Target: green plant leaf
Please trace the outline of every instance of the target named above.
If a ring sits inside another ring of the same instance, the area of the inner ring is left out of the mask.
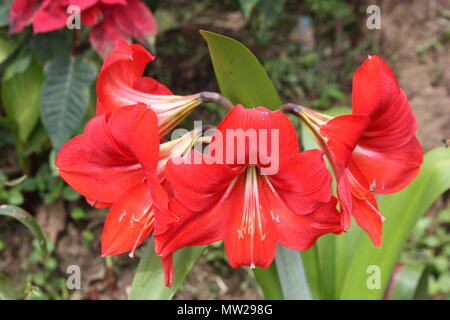
[[[284,299],[284,297],[278,275],[277,267],[274,261],[268,268],[264,269],[260,267],[256,267],[253,271],[256,279],[264,295],[265,299],[272,300],[280,300]]]
[[[2,83],[2,99],[5,111],[8,118],[14,121],[16,128],[16,134],[22,144],[25,142],[34,128],[39,118],[39,110],[40,106],[39,95],[44,80],[41,68],[37,62],[33,60],[27,60],[26,64],[22,64],[22,60],[18,60],[19,68],[16,63],[13,63],[6,69]]]
[[[364,236],[356,249],[346,275],[340,295],[340,299],[382,299],[392,271],[398,260],[402,250],[414,226],[420,217],[440,195],[450,188],[450,149],[442,147],[429,151],[425,156],[421,171],[418,176],[408,187],[397,193],[389,195],[385,195],[379,203],[380,212],[386,218],[383,228],[383,244],[381,248],[375,248],[368,237]],[[369,276],[367,269],[371,265],[380,267],[381,275],[381,289],[369,289],[366,283]]]
[[[70,138],[81,123],[86,112],[89,99],[90,87],[96,76],[97,72],[96,66],[92,63],[88,62],[81,57],[60,57],[49,61],[44,70],[46,80],[41,91],[41,119],[50,137],[53,144],[57,150]]]
[[[0,300],[14,300],[18,298],[16,290],[11,279],[12,278],[7,277],[7,276],[0,274]]]
[[[36,239],[43,253],[47,255],[47,243],[44,235],[39,225],[36,221],[34,217],[24,210],[19,207],[12,205],[0,205],[0,215],[7,216],[13,218],[17,220],[23,224],[29,229],[31,233]]]
[[[428,296],[428,278],[429,274],[424,264],[398,264],[393,271],[385,295],[385,299],[394,300],[425,300]]]
[[[18,43],[13,39],[9,37],[2,33],[0,33],[0,63],[2,63],[17,49],[18,45]]]
[[[1,2],[0,3],[0,27],[4,27],[8,25],[9,25],[9,14],[10,10],[13,0],[5,0]]]
[[[250,16],[251,16],[252,12],[255,7],[261,0],[238,0],[242,12],[246,20],[249,20]]]
[[[300,253],[296,251],[277,244],[277,251],[275,260],[277,266],[278,274],[284,298],[287,300],[311,300],[312,298],[302,261]]]
[[[207,31],[201,31],[201,34],[205,39],[208,45],[216,77],[222,94],[232,101],[235,104],[241,104],[246,107],[253,107],[262,106],[273,110],[279,108],[281,104],[280,99],[273,85],[266,72],[257,59],[243,44],[231,38]]]
[[[176,292],[182,285],[187,275],[202,254],[206,246],[198,246],[186,247],[175,252],[173,256],[173,260],[175,271],[174,281],[171,287],[166,287],[164,283],[164,273],[160,257],[154,253],[154,245],[153,241],[149,241],[140,260],[132,285],[129,299],[134,300],[170,300]]]

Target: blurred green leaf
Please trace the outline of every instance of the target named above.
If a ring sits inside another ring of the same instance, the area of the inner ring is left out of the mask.
[[[128,299],[135,300],[170,300],[176,292],[182,285],[187,275],[203,252],[206,246],[198,246],[186,247],[175,252],[173,256],[173,260],[175,271],[174,281],[171,287],[166,287],[164,283],[164,273],[160,257],[155,254],[153,241],[149,241],[145,248],[133,281],[130,294]]]
[[[0,215],[7,216],[16,219],[27,227],[38,242],[41,250],[45,255],[47,252],[47,243],[44,235],[40,227],[33,216],[32,216],[27,212],[19,207],[12,205],[0,205]]]
[[[10,278],[0,274],[0,300],[15,300],[17,297],[17,293],[15,287],[12,282]]]
[[[243,44],[231,38],[207,31],[201,31],[202,36],[204,37],[208,45],[216,77],[222,94],[232,101],[235,104],[241,104],[247,107],[253,107],[262,106],[273,110],[281,107],[281,102],[275,89],[266,72],[257,59]]]
[[[277,251],[275,260],[277,265],[278,275],[281,285],[283,295],[286,300],[311,300],[312,298],[302,261],[301,256],[299,252],[277,244]]]
[[[8,25],[9,25],[9,14],[11,5],[13,1],[14,0],[4,0],[0,2],[0,27],[4,27]]]
[[[380,212],[386,218],[383,229],[383,244],[381,248],[375,248],[368,237],[364,236],[355,251],[350,265],[347,271],[340,295],[340,299],[381,299],[383,295],[391,274],[411,231],[419,218],[441,194],[450,188],[450,149],[442,148],[436,148],[425,155],[421,171],[418,176],[408,187],[397,193],[389,195],[385,195],[379,203]],[[373,264],[381,269],[381,289],[369,289],[366,284],[368,276],[366,269]]]
[[[394,300],[423,300],[428,298],[428,273],[424,265],[418,264],[404,265],[406,264],[399,264],[394,269],[392,273],[391,278],[386,291],[385,299]]]
[[[241,10],[246,20],[247,18],[247,21],[250,17],[252,12],[255,7],[261,0],[238,0]]]
[[[18,43],[13,39],[2,33],[0,33],[0,63],[2,63],[15,51],[18,46]],[[1,16],[1,12],[0,10],[0,14]]]
[[[44,71],[46,80],[41,91],[41,119],[51,139],[56,150],[57,150],[69,139],[81,123],[86,112],[90,91],[90,86],[96,77],[97,71],[94,64],[86,61],[81,57],[61,57],[52,60],[45,66]]]
[[[30,41],[30,46],[31,50],[34,55],[39,61],[43,62],[59,57],[66,57],[70,55],[72,47],[72,43],[71,34],[67,32],[55,31],[56,32],[42,33],[33,35]]]
[[[26,141],[34,128],[39,118],[39,106],[40,108],[39,96],[40,90],[44,79],[41,68],[36,61],[24,58],[27,63],[18,68],[16,63],[11,64],[5,72],[2,84],[2,99],[5,111],[8,117],[14,121],[17,129],[16,135],[23,144]],[[14,73],[9,70],[15,69]],[[23,70],[21,68],[25,66]]]

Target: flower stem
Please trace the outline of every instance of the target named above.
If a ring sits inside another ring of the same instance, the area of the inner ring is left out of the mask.
[[[223,96],[218,93],[205,91],[200,93],[201,100],[204,102],[214,102],[227,109],[230,110],[234,107],[230,100]]]

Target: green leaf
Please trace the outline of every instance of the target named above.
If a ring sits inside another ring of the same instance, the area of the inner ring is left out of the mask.
[[[32,52],[37,59],[42,62],[48,61],[50,59],[60,57],[66,57],[70,55],[72,47],[72,43],[71,34],[67,32],[55,31],[56,32],[42,33],[33,35],[30,41],[30,47]]]
[[[175,274],[173,283],[171,287],[166,287],[164,283],[164,273],[160,257],[154,253],[154,245],[153,241],[149,241],[140,260],[132,285],[129,299],[134,300],[170,300],[176,292],[182,285],[187,275],[203,252],[206,246],[198,246],[186,247],[175,252],[173,256],[173,261],[175,269]]]
[[[418,176],[408,187],[397,193],[385,196],[379,203],[380,212],[386,218],[383,228],[383,244],[381,248],[375,248],[368,237],[364,236],[356,249],[346,275],[340,295],[340,299],[381,299],[384,293],[391,274],[398,260],[402,250],[414,226],[420,217],[440,195],[450,188],[450,149],[442,148],[434,149],[425,155],[421,171]],[[369,276],[367,269],[371,265],[378,266],[381,271],[381,289],[371,289],[367,287],[366,282]]]
[[[21,63],[26,60],[18,60],[18,63],[13,63],[6,69],[2,83],[2,99],[5,111],[9,119],[14,121],[17,130],[16,135],[22,143],[26,141],[34,128],[39,118],[39,109],[40,105],[39,98],[40,91],[44,79],[41,68],[37,62],[33,60],[27,60],[26,64]],[[19,68],[17,64],[21,64]]]
[[[0,63],[2,63],[17,49],[18,45],[18,43],[13,39],[9,37],[2,33],[0,33]]]
[[[278,275],[277,267],[274,261],[268,268],[264,269],[260,267],[256,267],[253,271],[256,279],[260,287],[263,292],[265,299],[272,300],[280,300],[284,299],[284,298],[281,286]]]
[[[425,266],[421,264],[398,264],[395,268],[391,276],[386,292],[385,299],[394,300],[425,300],[428,296],[428,277],[429,275]]]
[[[255,7],[261,0],[238,0],[242,12],[246,20],[248,20],[250,17],[252,12]]]
[[[8,25],[9,25],[9,16],[10,8],[12,4],[13,0],[5,0],[0,2],[0,27],[4,27]]]
[[[50,137],[52,142],[57,150],[70,138],[81,123],[86,112],[90,91],[90,86],[96,76],[97,70],[94,64],[86,61],[80,57],[61,57],[52,60],[45,66],[44,71],[46,80],[41,91],[41,119]]]
[[[301,257],[299,252],[277,244],[277,251],[275,260],[282,289],[283,295],[286,300],[311,300],[312,298],[302,261]]]
[[[0,274],[0,300],[13,300],[18,299],[16,290],[11,278],[8,277],[4,275]]]
[[[23,224],[29,229],[31,233],[36,239],[43,253],[47,255],[47,245],[45,237],[40,227],[36,221],[34,217],[24,210],[19,207],[11,205],[0,205],[0,215],[11,217],[17,220]]]
[[[273,110],[281,107],[281,101],[273,85],[266,72],[254,55],[241,43],[231,38],[207,31],[200,31],[207,42],[216,77],[222,94],[232,101],[235,104],[241,104],[247,107],[253,107],[262,106]]]

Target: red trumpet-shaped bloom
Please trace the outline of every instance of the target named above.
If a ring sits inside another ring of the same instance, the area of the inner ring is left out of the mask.
[[[172,129],[191,111],[203,101],[201,94],[196,94],[188,96],[176,96],[166,87],[152,78],[142,76],[148,63],[154,60],[154,56],[149,53],[145,48],[137,44],[129,44],[124,41],[119,41],[114,49],[111,53],[105,60],[97,80],[97,114],[101,114],[108,110],[114,110],[127,105],[138,103],[144,103],[156,113],[158,120],[160,136],[163,137]]]
[[[168,161],[165,170],[166,178],[169,182],[175,197],[170,201],[170,210],[180,218],[179,222],[172,224],[168,231],[155,237],[155,250],[162,258],[166,276],[166,284],[170,285],[173,279],[172,253],[185,246],[204,245],[223,240],[230,265],[236,268],[244,265],[268,267],[273,260],[277,243],[298,250],[308,249],[318,237],[326,233],[341,231],[339,217],[336,207],[337,200],[331,195],[331,176],[327,169],[320,150],[311,150],[300,153],[296,132],[287,117],[281,111],[270,111],[264,108],[246,109],[238,104],[225,118],[218,127],[208,155],[201,155],[194,150],[187,158],[192,161],[180,163],[180,159],[173,158]],[[279,156],[278,171],[265,176],[262,170],[268,166],[267,155],[273,158],[276,152]],[[240,142],[243,148],[239,149],[239,133],[230,139],[218,139],[226,136],[228,132],[251,134]],[[252,132],[256,132],[258,142],[249,140]],[[199,155],[202,161],[194,161]],[[235,155],[227,158],[228,153]],[[217,156],[221,152],[223,157]]]
[[[410,183],[418,174],[423,158],[422,148],[415,136],[417,125],[406,95],[400,87],[393,72],[379,56],[372,56],[367,59],[354,75],[352,94],[352,115],[346,115],[333,118],[319,114],[303,107],[298,109],[299,115],[313,132],[319,144],[327,154],[337,178],[337,189],[343,215],[343,228],[348,228],[351,213],[356,221],[370,236],[376,246],[380,246],[382,241],[382,226],[383,218],[379,212],[374,193],[387,194],[399,191]]]
[[[78,6],[80,11],[80,16],[82,24],[93,27],[90,33],[90,41],[94,49],[98,52],[101,57],[106,57],[111,51],[118,40],[122,40],[129,41],[133,38],[148,46],[152,45],[157,31],[157,24],[151,12],[145,4],[139,0],[26,0],[15,0],[12,5],[10,11],[10,32],[14,34],[20,32],[28,25],[32,22],[34,33],[43,33],[52,31],[66,27],[68,21],[70,17],[68,10],[69,6],[74,5]]]
[[[133,252],[158,224],[162,225],[173,222],[174,217],[167,213],[168,196],[156,177],[159,155],[159,137],[157,133],[157,120],[153,111],[142,104],[124,107],[114,111],[109,111],[90,120],[85,127],[83,134],[75,137],[65,144],[59,152],[56,161],[60,176],[72,187],[92,202],[104,207],[111,207],[106,220],[102,238],[102,254],[105,256],[117,254],[129,251]]]

